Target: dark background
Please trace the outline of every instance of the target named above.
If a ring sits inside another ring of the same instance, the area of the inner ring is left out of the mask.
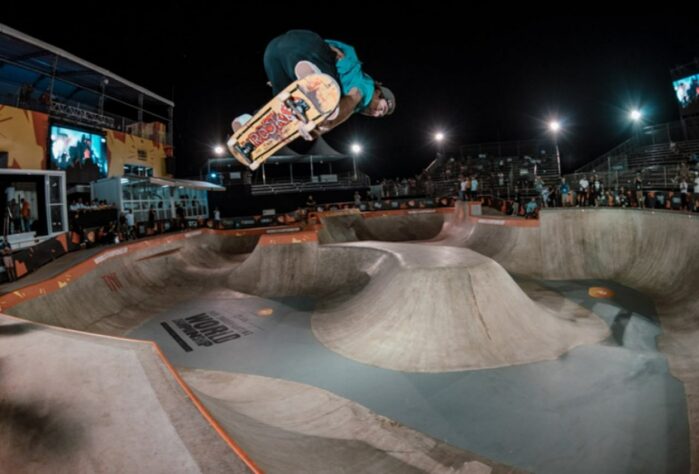
[[[270,4],[258,8],[185,2],[176,5],[67,3],[52,8],[39,18],[15,6],[3,12],[2,23],[61,48],[175,101],[175,149],[180,177],[198,175],[202,163],[212,155],[210,147],[225,140],[231,120],[238,114],[255,110],[272,96],[262,67],[262,55],[268,40],[289,29],[302,28],[354,45],[367,73],[389,86],[397,96],[397,113],[383,120],[356,116],[326,136],[329,143],[341,151],[349,151],[349,144],[356,140],[365,146],[360,167],[375,177],[408,176],[425,167],[435,155],[434,133],[438,128],[447,134],[446,148],[457,154],[459,144],[533,138],[546,134],[546,121],[557,116],[565,129],[560,141],[564,173],[596,157],[627,138],[632,131],[626,114],[631,107],[642,107],[647,124],[679,119],[669,69],[692,61],[699,51],[699,38],[692,17],[545,17],[508,19],[464,16],[462,5],[436,9],[388,6],[373,3],[337,4],[306,2],[287,12]],[[325,5],[323,14],[313,5]]]

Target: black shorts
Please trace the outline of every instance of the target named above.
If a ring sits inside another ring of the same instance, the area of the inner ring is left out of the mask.
[[[321,72],[331,75],[339,84],[339,78],[336,67],[336,54],[324,40],[316,33],[306,30],[292,30],[273,39],[268,45],[264,54],[264,66],[268,79],[272,85],[273,93],[277,94],[292,82],[296,80],[295,67],[298,62],[304,60],[309,61],[319,68]]]

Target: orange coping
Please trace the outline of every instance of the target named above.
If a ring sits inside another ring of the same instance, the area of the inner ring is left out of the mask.
[[[179,373],[171,364],[158,345],[154,341],[150,341],[161,360],[201,414],[223,440],[250,469],[253,473],[260,474],[264,472],[258,467],[250,457],[228,434],[216,420],[183,379]]]
[[[419,208],[409,209],[387,210],[379,210],[362,212],[362,215],[367,218],[390,216],[409,215],[432,214],[438,213],[441,214],[446,214],[453,213],[455,209],[454,207],[447,207],[445,208]]]
[[[479,202],[468,202],[467,205],[468,213],[467,218],[469,222],[486,225],[494,225],[510,227],[523,227],[536,228],[540,226],[540,222],[539,219],[524,219],[511,216],[482,216],[484,215],[474,216],[472,213],[472,206],[482,204]],[[459,213],[459,210],[454,211]]]
[[[511,227],[531,227],[535,228],[540,226],[539,219],[519,219],[511,217],[478,216],[468,216],[469,221],[479,224],[488,225],[497,225]]]
[[[285,233],[265,234],[261,236],[258,245],[263,246],[293,244],[318,242],[317,230],[306,230],[290,233]]]

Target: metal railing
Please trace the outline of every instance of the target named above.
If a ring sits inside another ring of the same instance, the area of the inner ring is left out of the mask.
[[[316,175],[313,180],[310,176],[294,178],[274,178],[266,179],[264,183],[256,183],[252,185],[251,191],[253,196],[276,194],[282,194],[313,191],[339,190],[370,187],[370,178],[365,173],[358,172],[355,180],[354,172],[345,172],[343,173],[334,173],[337,177],[337,181],[323,181]]]
[[[51,107],[54,102],[31,98],[20,100],[19,94],[4,93],[0,93],[0,103],[14,107],[41,112],[51,115],[58,119],[63,119],[80,125],[94,127],[98,126],[119,131],[126,131],[127,126],[139,122],[136,120],[127,118],[123,116],[105,111],[99,112],[97,108],[81,102],[61,99],[54,103],[64,107],[74,107],[75,109],[84,111],[90,114],[97,114],[103,118],[99,123],[92,121],[82,121],[79,114],[67,115],[58,113],[57,107]],[[166,144],[171,145],[168,140],[166,135]],[[148,113],[144,111],[144,114],[148,115]]]

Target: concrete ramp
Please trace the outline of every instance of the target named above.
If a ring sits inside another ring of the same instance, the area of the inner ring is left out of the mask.
[[[226,429],[248,453],[270,472],[298,473],[345,472],[380,473],[447,472],[457,474],[513,473],[513,469],[452,447],[373,413],[360,405],[326,391],[298,383],[252,375],[200,370],[183,370],[183,376]]]
[[[378,367],[415,372],[436,372],[488,368],[554,359],[575,346],[597,342],[610,335],[607,326],[594,314],[560,297],[555,311],[532,301],[497,262],[466,249],[408,244],[371,242],[322,246],[315,242],[300,241],[289,245],[260,245],[230,276],[227,285],[237,291],[268,297],[308,295],[321,298],[319,307],[312,317],[313,334],[327,347],[349,358]]]
[[[204,288],[225,286],[225,280],[256,245],[257,237],[226,237],[200,233],[186,238],[167,238],[108,249],[49,281],[3,296],[2,310],[6,313],[39,323],[107,335],[122,336],[141,324],[151,316],[200,293]],[[50,287],[57,291],[45,291]]]
[[[511,272],[549,279],[574,279],[597,278],[611,279],[651,294],[661,300],[686,300],[690,293],[699,288],[699,280],[689,277],[699,269],[699,240],[695,238],[699,223],[699,216],[668,211],[642,211],[630,209],[598,209],[576,208],[543,210],[539,220],[469,216],[467,203],[458,203],[455,211],[446,221],[440,234],[427,243],[434,245],[465,247],[494,259]]]
[[[386,256],[374,269],[368,284],[348,300],[319,310],[313,316],[312,325],[315,335],[323,344],[345,356],[375,366],[404,371],[431,372],[488,368],[554,359],[576,345],[599,342],[610,334],[606,324],[592,313],[568,301],[563,301],[556,312],[533,302],[498,263],[469,250],[446,247],[432,247],[408,244],[360,243],[342,249],[352,248],[356,253],[367,252]]]
[[[191,401],[183,387],[178,384],[176,374],[163,359],[153,344],[102,337],[47,327],[0,315],[0,393],[0,470],[5,473],[60,472],[189,472],[193,473],[246,472],[251,471]]]

